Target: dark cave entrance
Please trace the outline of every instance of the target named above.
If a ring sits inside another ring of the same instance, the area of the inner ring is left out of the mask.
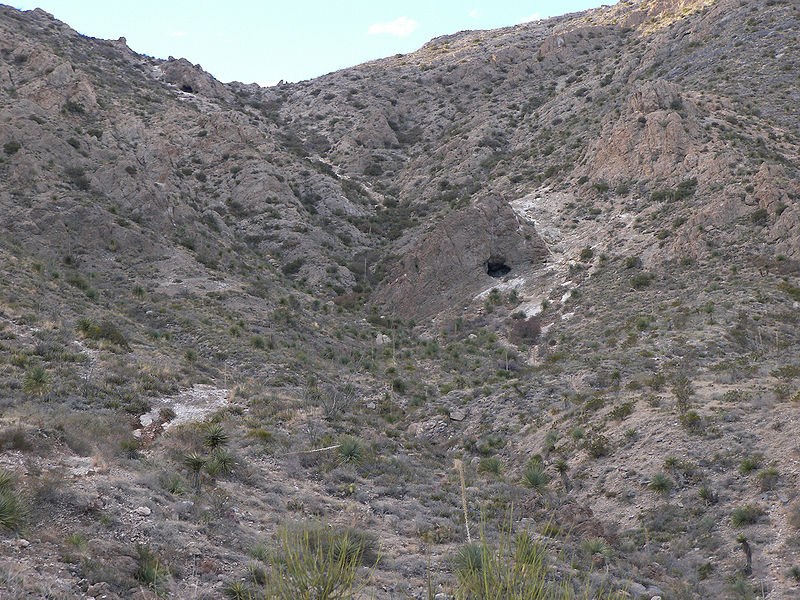
[[[491,257],[486,264],[486,271],[489,276],[499,278],[507,274],[511,271],[511,267],[506,264],[503,258]]]
[[[191,85],[187,84],[183,84],[180,89],[184,92],[189,93],[194,93],[194,91]]]

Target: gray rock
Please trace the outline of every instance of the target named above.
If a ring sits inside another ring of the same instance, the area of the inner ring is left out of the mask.
[[[460,408],[450,409],[449,416],[452,421],[463,421],[467,417],[467,413],[465,409]]]

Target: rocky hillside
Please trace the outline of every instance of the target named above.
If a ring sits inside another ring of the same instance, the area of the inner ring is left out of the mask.
[[[486,548],[500,547],[509,528],[518,536],[515,563],[533,543],[547,585],[631,598],[795,598],[800,591],[800,449],[796,439],[800,389],[800,5],[789,0],[627,0],[608,7],[492,31],[468,31],[434,39],[414,53],[374,61],[310,80],[271,87],[220,82],[185,59],[159,60],[136,54],[124,42],[85,38],[43,11],[0,8],[0,596],[12,598],[268,598],[289,567],[286,544],[300,527],[318,549],[356,546],[351,572],[374,598],[476,598],[465,517]]]

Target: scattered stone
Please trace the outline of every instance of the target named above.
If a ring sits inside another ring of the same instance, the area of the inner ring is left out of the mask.
[[[449,416],[452,421],[462,421],[466,418],[467,414],[465,410],[461,408],[450,409]]]
[[[647,588],[643,585],[637,582],[632,582],[626,587],[630,595],[635,598],[639,598],[647,595]]]
[[[391,339],[387,335],[380,333],[376,336],[375,342],[376,346],[382,346],[387,344],[391,342]]]
[[[142,516],[150,516],[152,511],[149,507],[145,506],[141,506],[137,508],[136,507],[135,512],[138,514]]]

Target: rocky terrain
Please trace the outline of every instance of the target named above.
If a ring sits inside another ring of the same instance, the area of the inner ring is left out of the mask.
[[[543,579],[567,598],[796,598],[800,592],[800,443],[800,78],[800,5],[790,0],[626,0],[611,6],[497,30],[463,32],[434,39],[414,53],[376,60],[312,80],[269,87],[221,82],[184,59],[159,60],[132,52],[124,42],[85,38],[43,11],[0,8],[0,598],[269,598],[291,563],[285,542],[300,527],[320,552],[358,541],[351,572],[364,598],[487,598],[472,587],[469,537],[493,553],[513,531],[519,565],[521,538],[537,550]]]

